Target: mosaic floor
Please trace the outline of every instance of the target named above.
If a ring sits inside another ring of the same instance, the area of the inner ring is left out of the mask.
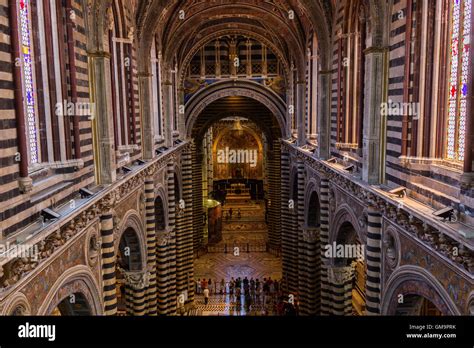
[[[233,252],[225,253],[208,253],[195,260],[195,279],[210,278],[219,283],[222,278],[227,282],[232,278],[245,277],[263,280],[263,278],[282,279],[282,268],[281,259],[267,252],[248,252],[244,251],[235,256]],[[264,217],[264,208],[262,204],[253,202],[248,204],[226,204],[224,208],[226,210],[232,207],[233,211],[233,219],[223,219],[223,239],[220,244],[237,242],[238,243],[264,243],[267,236],[267,228]],[[255,299],[253,305],[246,309],[243,296],[238,300],[235,296],[215,294],[217,290],[215,286],[211,291],[210,302],[205,306],[203,295],[197,295],[195,302],[199,315],[272,315],[274,304],[268,297],[264,306],[263,299]],[[239,208],[241,212],[241,219],[236,216]]]
[[[204,297],[201,295],[195,295],[195,302],[196,308],[195,315],[206,316],[270,316],[275,315],[275,306],[276,300],[268,296],[265,300],[261,299],[254,301],[250,306],[246,306],[243,295],[240,300],[234,296],[228,295],[211,295],[207,306],[204,301]]]

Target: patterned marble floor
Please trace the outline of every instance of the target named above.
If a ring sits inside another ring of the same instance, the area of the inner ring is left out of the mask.
[[[269,253],[261,252],[256,253],[252,252],[248,253],[244,252],[237,256],[233,254],[212,253],[204,255],[195,260],[195,279],[203,278],[215,280],[215,279],[229,281],[232,277],[236,278],[239,277],[257,278],[262,279],[270,276],[273,279],[280,279],[282,275],[282,270],[281,259]]]
[[[270,316],[275,315],[275,306],[276,300],[275,298],[267,297],[264,304],[264,299],[254,300],[250,306],[245,306],[244,296],[241,296],[240,300],[234,296],[228,294],[224,295],[211,295],[207,306],[204,301],[204,297],[200,295],[195,296],[196,315],[205,316]]]
[[[280,258],[266,252],[249,252],[242,251],[236,256],[233,252],[225,253],[209,253],[195,259],[195,279],[211,278],[213,282],[223,279],[227,282],[232,278],[245,277],[263,280],[269,277],[280,280],[282,276],[282,266]],[[233,208],[233,219],[223,219],[223,239],[220,244],[226,243],[230,244],[234,242],[243,243],[266,242],[267,228],[264,217],[264,206],[260,203],[251,202],[247,204],[226,204],[225,209]],[[195,303],[198,311],[205,315],[271,315],[273,310],[273,303],[269,300],[264,307],[263,301],[257,301],[249,308],[245,308],[244,297],[239,300],[228,295],[211,295],[209,304],[205,306],[203,295],[197,295]],[[241,219],[236,218],[237,209],[241,209]]]

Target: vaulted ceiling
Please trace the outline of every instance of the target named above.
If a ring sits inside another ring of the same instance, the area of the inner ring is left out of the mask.
[[[204,41],[214,35],[239,34],[261,40],[265,40],[285,59],[288,66],[292,64],[303,69],[307,42],[313,32],[317,34],[320,45],[329,44],[329,28],[332,16],[333,6],[329,0],[194,0],[173,0],[169,1],[153,0],[139,1],[139,6],[136,13],[138,36],[141,43],[141,52],[148,52],[152,41],[157,37],[158,47],[163,54],[164,62],[169,64],[176,59],[178,66],[184,60],[187,54],[197,46],[202,45]]]

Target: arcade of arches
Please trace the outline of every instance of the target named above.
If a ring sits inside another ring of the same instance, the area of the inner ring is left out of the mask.
[[[2,11],[0,115],[0,313],[4,315],[396,315],[474,315],[474,143],[473,52],[469,41],[474,29],[471,1],[369,0],[221,0],[106,0],[0,0]],[[209,303],[203,296],[203,287],[210,289]]]

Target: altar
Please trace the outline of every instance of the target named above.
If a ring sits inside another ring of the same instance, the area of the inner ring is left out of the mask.
[[[250,189],[246,187],[246,185],[242,183],[233,183],[235,184],[231,184],[230,188],[227,189],[226,201],[229,203],[247,203],[251,201]]]

